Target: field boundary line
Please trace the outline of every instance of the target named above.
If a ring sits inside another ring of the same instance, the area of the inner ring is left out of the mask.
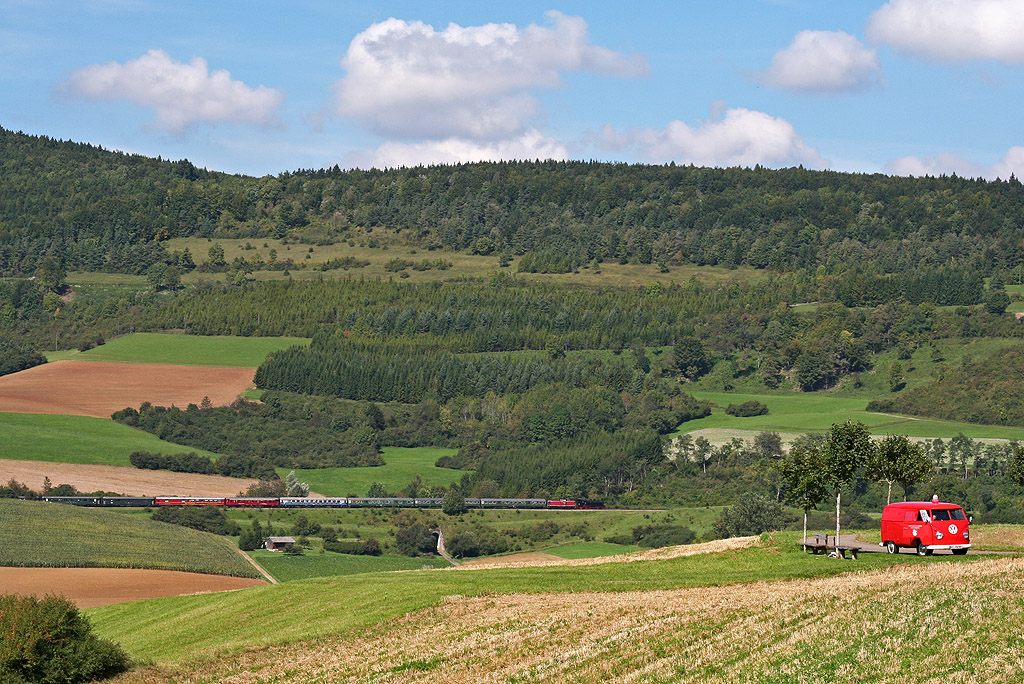
[[[236,551],[259,571],[268,582],[272,584],[279,584],[278,580],[271,575],[256,561],[246,552],[239,548],[235,548]]]

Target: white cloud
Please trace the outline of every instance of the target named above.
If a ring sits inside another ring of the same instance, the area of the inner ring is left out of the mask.
[[[791,45],[775,54],[769,69],[755,75],[755,79],[767,84],[788,90],[803,92],[839,92],[863,90],[881,82],[881,70],[875,50],[865,47],[856,37],[840,31],[817,31],[805,30],[796,35]]]
[[[827,167],[829,163],[819,155],[816,149],[805,144],[788,121],[764,113],[741,108],[724,109],[715,107],[720,111],[696,126],[691,126],[681,121],[670,122],[664,129],[642,129],[620,134],[607,125],[599,141],[611,149],[631,149],[646,161],[660,163],[672,161],[718,167],[763,165],[775,167],[801,165],[817,168]]]
[[[123,64],[114,62],[103,65],[93,65],[75,70],[63,85],[65,91],[77,96],[94,100],[112,100],[122,98],[155,111],[154,127],[178,133],[193,123],[226,121],[260,125],[274,124],[284,96],[280,91],[262,86],[251,88],[241,81],[233,80],[227,70],[210,71],[204,58],[195,57],[188,63],[176,62],[161,50],[151,50],[144,55]]]
[[[353,39],[341,63],[347,74],[337,82],[336,113],[361,121],[377,133],[407,139],[423,138],[444,139],[456,137],[481,141],[517,137],[538,114],[538,104],[531,91],[536,88],[555,88],[561,86],[561,73],[581,70],[617,77],[637,77],[648,73],[645,58],[625,55],[589,43],[586,23],[580,18],[549,11],[550,26],[498,24],[464,27],[452,23],[441,32],[422,22],[391,19],[372,25]]]
[[[1019,0],[892,0],[869,16],[867,35],[872,42],[888,44],[920,57],[943,60],[990,59],[1013,63],[1024,61],[1024,3]]]
[[[969,161],[953,153],[941,153],[933,157],[923,157],[905,156],[888,162],[885,167],[887,173],[903,176],[935,176],[955,174],[967,178],[1008,179],[1012,174],[1019,178],[1024,177],[1024,146],[1015,146],[1010,148],[998,163],[988,166]]]
[[[481,161],[550,159],[563,160],[568,159],[568,149],[556,140],[544,136],[533,128],[514,138],[493,142],[481,142],[459,138],[452,138],[411,143],[389,142],[372,151],[360,155],[353,165],[360,167],[394,168],[394,167]]]

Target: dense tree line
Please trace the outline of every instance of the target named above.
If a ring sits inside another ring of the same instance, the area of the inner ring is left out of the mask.
[[[286,413],[277,402],[260,404],[238,400],[229,407],[201,409],[191,403],[186,409],[155,406],[145,403],[138,410],[127,408],[114,414],[113,418],[119,422],[148,431],[167,441],[225,454],[214,464],[219,472],[266,480],[278,479],[273,467],[302,468],[379,465],[383,462],[379,456],[374,432],[359,425],[343,427],[347,418],[343,416],[330,425],[316,425],[306,414],[301,405]]]
[[[279,479],[272,463],[265,459],[242,453],[229,454],[214,462],[208,457],[200,456],[194,452],[166,455],[141,451],[131,453],[129,459],[132,466],[142,469],[204,474],[217,474],[230,477],[253,478],[263,481],[271,481]]]
[[[1024,258],[1016,233],[1024,223],[1024,190],[1016,179],[990,181],[948,177],[905,178],[801,169],[721,169],[580,162],[491,162],[382,170],[325,169],[254,178],[209,172],[183,160],[173,162],[107,151],[97,147],[0,130],[3,182],[0,186],[0,274],[32,274],[46,255],[57,258],[66,268],[144,273],[152,264],[172,258],[159,242],[170,237],[293,237],[324,245],[373,233],[374,239],[483,254],[529,255],[529,270],[564,270],[591,261],[746,266],[784,271],[819,268],[840,272],[853,263],[873,262],[883,274],[956,263],[973,272],[1016,267]]]

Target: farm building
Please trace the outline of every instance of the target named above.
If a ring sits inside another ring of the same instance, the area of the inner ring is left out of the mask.
[[[264,543],[264,548],[271,551],[282,551],[285,546],[289,544],[295,544],[295,539],[291,537],[268,537]]]

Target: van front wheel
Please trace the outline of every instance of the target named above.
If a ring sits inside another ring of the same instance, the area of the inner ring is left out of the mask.
[[[930,551],[919,541],[916,547],[916,554],[922,557],[930,555]]]
[[[898,548],[894,542],[890,540],[885,542],[885,548],[888,554],[893,554],[898,553]]]
[[[951,552],[956,555],[964,555],[967,553],[968,549],[955,549]]]

